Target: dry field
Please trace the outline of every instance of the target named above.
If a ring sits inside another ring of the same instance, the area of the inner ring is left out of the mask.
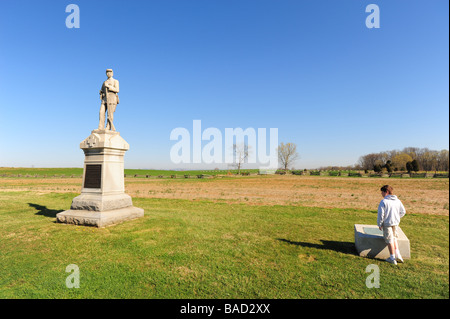
[[[381,197],[379,189],[383,184],[391,184],[394,188],[394,192],[403,202],[408,212],[413,213],[428,214],[449,215],[449,179],[397,179],[297,176],[293,175],[285,176],[269,176],[230,177],[206,179],[160,179],[126,178],[126,192],[133,197],[154,198],[167,198],[195,200],[207,200],[215,202],[236,203],[244,203],[250,205],[288,205],[331,208],[352,208],[370,210],[376,210]],[[24,178],[0,178],[0,191],[31,191],[39,193],[56,192],[68,192],[79,193],[81,189],[81,178],[48,178],[44,179]]]

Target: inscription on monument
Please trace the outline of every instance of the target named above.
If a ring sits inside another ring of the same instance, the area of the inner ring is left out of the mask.
[[[85,177],[84,188],[101,188],[101,175],[102,165],[100,164],[88,164],[90,165],[86,165],[85,173]]]
[[[363,227],[364,233],[370,235],[384,236],[383,235],[383,233],[379,228],[375,227]]]

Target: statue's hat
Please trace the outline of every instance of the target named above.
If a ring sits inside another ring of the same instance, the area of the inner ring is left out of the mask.
[[[111,69],[106,69],[106,72],[110,72],[109,71],[113,72],[113,70]]]

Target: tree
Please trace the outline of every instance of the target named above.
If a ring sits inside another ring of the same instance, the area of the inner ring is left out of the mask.
[[[412,171],[417,172],[421,169],[420,168],[417,160],[415,158],[411,163],[411,165]]]
[[[385,165],[384,167],[385,167],[388,172],[388,173],[392,173],[392,162],[389,160],[388,160]]]
[[[437,163],[437,155],[438,155],[436,151],[431,151],[427,149],[425,150],[428,150],[424,152],[421,157],[421,164],[422,168],[426,171],[431,171],[436,169]]]
[[[238,171],[238,174],[240,174],[240,170],[242,166],[246,161],[249,155],[249,147],[248,145],[244,143],[239,143],[241,144],[233,144],[233,150],[235,157],[236,162],[234,164]]]
[[[390,160],[390,154],[389,156],[388,152],[382,152],[378,154],[379,156],[379,157],[380,162],[381,160],[382,166]]]
[[[296,144],[292,143],[280,143],[279,147],[278,148],[278,158],[284,170],[287,170],[289,166],[293,164],[298,158],[299,160],[299,155],[297,152],[296,148],[297,148]]]
[[[406,168],[408,173],[412,173],[411,172],[413,169],[412,165],[412,161],[410,161],[406,163]]]
[[[360,169],[369,170],[373,169],[377,162],[381,160],[381,158],[380,154],[372,153],[360,157],[358,163],[358,165],[362,168]]]
[[[406,166],[406,163],[411,162],[412,162],[412,160],[411,156],[405,153],[399,153],[392,158],[392,162],[394,167],[394,169],[401,170],[405,170]]]
[[[375,164],[373,168],[373,169],[376,173],[380,173],[382,170],[382,165],[378,163],[379,164]]]
[[[449,151],[444,149],[440,151],[431,150],[427,148],[405,147],[402,151],[394,150],[377,153],[373,153],[361,156],[355,165],[355,169],[362,169],[366,170],[373,169],[376,165],[381,164],[382,168],[386,168],[390,173],[394,170],[404,170],[406,166],[406,163],[411,162],[408,168],[416,172],[420,170],[430,171],[434,170],[445,171],[449,171]]]
[[[437,158],[437,169],[440,171],[448,171],[449,169],[449,151],[447,150],[442,150],[438,153]]]
[[[416,159],[419,153],[420,153],[420,149],[416,147],[405,147],[402,152],[407,154],[411,156],[412,159]]]

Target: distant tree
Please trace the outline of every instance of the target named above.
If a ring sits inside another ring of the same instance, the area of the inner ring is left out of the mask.
[[[427,168],[427,161],[425,157],[425,153],[429,152],[429,149],[427,148],[421,148],[416,151],[416,158],[415,158],[418,162],[419,163],[419,167],[423,170],[426,170]]]
[[[385,167],[388,172],[388,173],[392,173],[393,169],[392,168],[392,162],[389,160],[388,160],[385,165],[384,167]]]
[[[437,152],[435,151],[431,151],[427,149],[428,150],[424,152],[421,157],[421,164],[422,168],[426,171],[431,171],[436,169],[437,163],[436,159],[437,157]]]
[[[280,143],[280,144],[277,150],[278,152],[278,158],[284,170],[287,170],[289,166],[291,166],[299,157],[296,144],[292,143]]]
[[[240,171],[243,165],[246,161],[249,155],[249,147],[248,145],[244,143],[239,143],[241,144],[233,144],[233,150],[235,157],[235,161],[234,165],[237,169],[238,170],[238,174],[240,174]]]
[[[372,153],[360,157],[357,164],[361,169],[368,170],[373,169],[374,165],[378,164],[377,163],[377,161],[381,160],[381,158],[380,154]]]
[[[395,170],[405,170],[406,167],[406,163],[411,162],[412,160],[411,156],[405,153],[399,153],[393,157],[392,160],[393,165]]]
[[[380,173],[382,170],[382,165],[380,164],[375,164],[373,168],[373,169],[376,173]]]
[[[411,163],[411,170],[415,172],[418,172],[420,169],[418,162],[415,158]]]
[[[449,171],[449,151],[447,150],[441,150],[437,155],[437,169],[441,171]]]
[[[403,153],[405,153],[411,156],[412,159],[416,159],[419,153],[420,153],[420,149],[416,147],[405,147],[402,152]]]
[[[414,170],[413,169],[412,161],[410,161],[406,163],[406,169],[408,173],[410,173]]]
[[[423,170],[428,171],[436,170],[443,171],[449,171],[450,162],[449,161],[449,151],[445,150],[437,151],[426,148],[406,147],[401,151],[397,150],[386,151],[378,153],[373,153],[361,156],[358,160],[353,169],[364,170],[374,169],[375,165],[379,164],[389,172],[393,170],[404,170],[406,166],[406,163],[411,162],[411,171]]]
[[[389,159],[390,161],[390,156],[388,152],[382,152],[377,155],[379,155],[379,159],[383,166]]]

